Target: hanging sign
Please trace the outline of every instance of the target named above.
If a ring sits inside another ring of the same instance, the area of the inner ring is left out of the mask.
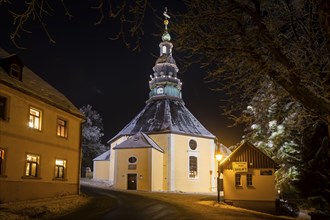
[[[232,165],[233,171],[238,172],[247,172],[248,170],[247,166],[247,162],[232,162]]]

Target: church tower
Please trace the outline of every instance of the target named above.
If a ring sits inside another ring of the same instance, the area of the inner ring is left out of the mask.
[[[215,187],[215,162],[214,158],[216,137],[205,128],[193,115],[186,107],[182,99],[181,90],[183,85],[177,75],[179,70],[172,55],[173,47],[168,29],[169,19],[170,17],[165,9],[164,30],[161,43],[159,44],[160,52],[159,56],[155,63],[149,84],[150,92],[145,106],[118,134],[108,141],[110,145],[110,150],[107,154],[99,157],[94,160],[101,160],[101,158],[108,158],[109,164],[107,168],[102,168],[102,170],[109,170],[108,179],[117,189],[169,191],[206,192],[214,191]]]
[[[168,19],[169,17],[165,11],[164,15],[166,15],[164,22],[165,28],[164,32],[162,36],[162,41],[159,45],[160,49],[160,55],[155,64],[153,68],[154,74],[150,76],[151,80],[149,82],[150,90],[149,96],[150,100],[160,98],[164,98],[181,99],[181,89],[182,83],[177,77],[177,73],[179,70],[174,59],[172,55],[173,44],[170,42],[171,38],[170,34],[168,32],[167,27],[169,23]]]

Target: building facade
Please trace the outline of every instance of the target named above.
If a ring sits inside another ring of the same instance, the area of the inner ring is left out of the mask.
[[[0,193],[0,202],[6,202],[35,199],[65,195],[73,195],[79,193],[79,185],[81,150],[81,124],[84,118],[83,114],[62,94],[47,83],[26,67],[23,64],[17,55],[10,55],[2,49],[0,49]]]
[[[154,73],[150,77],[149,86],[150,90],[149,97],[143,110],[113,138],[108,143],[110,144],[109,159],[95,158],[94,162],[96,173],[93,178],[104,179],[104,175],[97,169],[103,164],[109,163],[109,175],[105,177],[118,189],[129,189],[163,191],[206,192],[216,191],[216,162],[214,157],[216,139],[192,114],[186,107],[182,99],[181,90],[182,84],[177,75],[179,70],[172,55],[173,45],[170,41],[171,37],[167,30],[168,21],[166,17],[164,22],[165,26],[165,30],[160,45],[160,55],[153,68]]]
[[[275,214],[276,210],[276,205],[275,203],[277,195],[275,184],[275,172],[278,168],[278,164],[260,150],[250,143],[248,142],[244,142],[231,153],[220,165],[223,176],[223,180],[224,202],[240,207],[246,208],[269,213]]]

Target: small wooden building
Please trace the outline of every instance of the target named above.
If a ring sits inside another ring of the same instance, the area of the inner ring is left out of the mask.
[[[252,144],[248,142],[244,142],[232,152],[232,154],[225,159],[221,164],[221,170],[223,174],[223,180],[224,202],[240,207],[260,211],[271,213],[275,213],[275,202],[276,198],[275,179],[275,172],[278,167],[277,163]]]

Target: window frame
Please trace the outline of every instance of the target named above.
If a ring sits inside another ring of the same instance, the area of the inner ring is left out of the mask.
[[[35,130],[42,131],[43,113],[44,112],[40,109],[33,106],[29,106],[29,108],[28,115],[29,113],[28,122],[28,127]],[[38,112],[39,112],[39,116],[35,115],[34,116],[31,112],[31,110]],[[38,117],[38,127],[35,126],[36,122],[36,120]]]
[[[68,138],[68,120],[58,117],[57,119],[56,132],[57,137],[66,138]],[[58,123],[61,121],[64,122],[64,126],[62,126]],[[62,135],[62,131],[61,129],[64,129],[64,135]],[[59,133],[59,129],[60,127],[60,132]]]
[[[9,119],[8,114],[9,110],[8,112],[9,106],[9,97],[5,95],[0,94],[0,99],[3,99],[4,101],[4,106],[2,110],[1,112],[0,110],[0,116],[0,120],[7,121]],[[1,115],[2,114],[3,112],[3,115]]]
[[[198,155],[190,154],[188,157],[188,175],[189,179],[195,180],[193,179],[198,179],[199,175],[199,168],[198,170],[199,162]],[[192,160],[190,159],[195,158],[196,161],[193,161],[197,163],[196,164],[192,164]],[[196,170],[191,169],[194,168],[194,166]],[[196,173],[193,173],[194,172]]]
[[[21,80],[21,68],[16,63],[12,63],[10,66],[9,73],[10,76],[19,80]]]
[[[253,185],[253,177],[251,173],[247,173],[246,176],[246,183],[247,187],[252,187]]]
[[[27,153],[26,152],[25,157],[24,173],[23,177],[26,178],[36,179],[40,179],[40,166],[41,156],[37,154],[31,153]],[[31,166],[31,164],[35,164],[36,165],[35,170],[35,175],[32,175]],[[35,157],[37,158],[37,161],[28,160],[28,156]],[[28,163],[29,165],[29,171],[27,170],[28,168]],[[29,173],[27,176],[27,172]]]
[[[66,180],[67,172],[66,174],[67,170],[67,160],[65,159],[59,158],[55,158],[55,165],[54,176],[54,180]],[[59,171],[60,168],[63,168],[62,174],[60,177],[59,174],[60,172]],[[57,161],[62,161],[63,163],[63,165],[57,164]]]
[[[237,187],[241,187],[242,185],[242,175],[239,173],[235,173],[235,186]]]
[[[0,147],[0,177],[7,177],[6,174],[6,169],[7,153],[7,149],[5,148]]]

